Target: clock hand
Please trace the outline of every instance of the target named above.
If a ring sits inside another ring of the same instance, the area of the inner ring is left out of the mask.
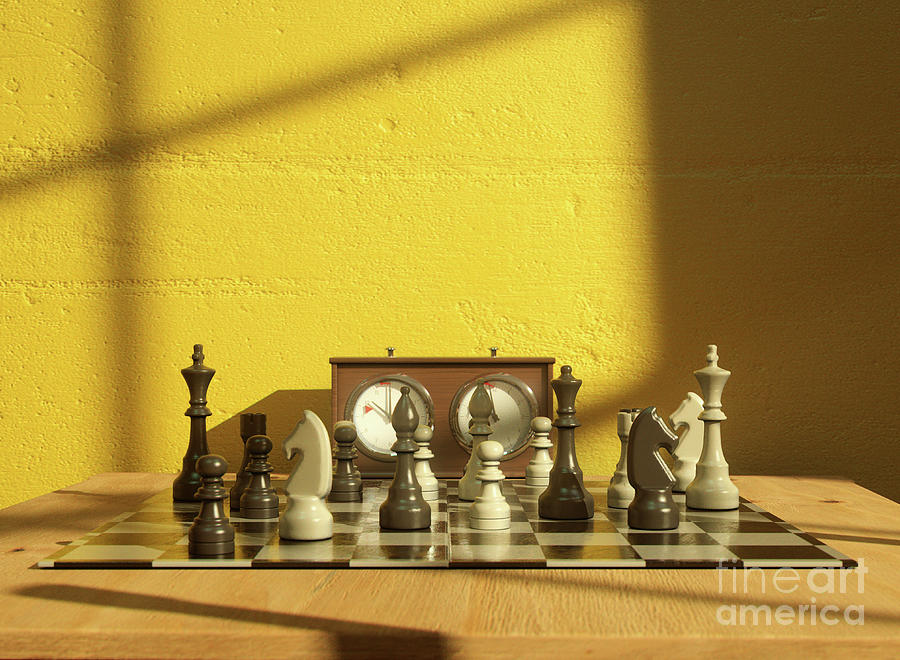
[[[389,414],[385,411],[386,410],[374,402],[369,400],[368,404],[379,411],[389,422],[390,418]]]
[[[492,408],[490,418],[493,423],[499,422],[499,417],[496,413],[496,409],[494,405],[493,391],[492,393],[493,386],[488,383],[485,383],[487,389],[491,400]]]

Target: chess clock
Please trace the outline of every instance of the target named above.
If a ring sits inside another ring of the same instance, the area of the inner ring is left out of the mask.
[[[494,412],[491,418],[492,433],[490,439],[500,442],[504,450],[502,461],[510,460],[521,453],[528,445],[531,438],[531,420],[538,415],[539,407],[532,388],[520,378],[510,374],[502,373],[488,373],[468,381],[457,390],[451,403],[449,414],[449,423],[453,438],[467,453],[471,453],[472,445],[472,437],[468,430],[471,417],[468,412],[468,406],[478,381],[483,379],[494,406]]]
[[[393,374],[378,374],[359,383],[348,396],[344,406],[343,419],[353,422],[357,431],[357,447],[365,455],[377,461],[390,462],[394,460],[395,454],[389,450],[397,438],[391,423],[391,414],[401,394],[400,388],[405,385],[410,388],[409,394],[415,409],[419,416],[419,423],[433,428],[434,410],[433,401],[427,389],[415,379],[400,373]]]
[[[499,357],[492,351],[492,357],[453,358],[449,357],[398,357],[389,352],[385,357],[334,357],[330,359],[332,370],[332,423],[345,419],[355,422],[359,435],[357,464],[364,478],[388,478],[393,476],[395,463],[389,449],[395,438],[389,420],[389,406],[395,406],[401,385],[408,385],[422,423],[429,423],[433,429],[431,448],[436,457],[429,462],[438,478],[460,478],[471,452],[471,437],[468,433],[468,401],[479,377],[488,379],[497,417],[492,438],[503,444],[505,452],[502,468],[506,477],[523,477],[531,452],[526,451],[530,440],[530,420],[535,416],[552,416],[553,391],[550,385],[555,359],[544,357]]]

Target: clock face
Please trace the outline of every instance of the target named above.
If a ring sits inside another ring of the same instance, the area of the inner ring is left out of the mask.
[[[482,376],[467,383],[458,390],[451,405],[450,414],[450,424],[453,435],[459,444],[470,453],[472,449],[472,437],[468,430],[471,417],[468,411],[468,406],[479,379],[484,379],[486,388],[493,402],[494,412],[490,420],[493,432],[488,439],[499,442],[504,448],[503,461],[516,456],[528,446],[531,436],[531,422],[538,412],[538,405],[533,392],[529,386],[518,378],[509,374],[497,373]]]
[[[391,423],[391,415],[401,395],[401,387],[406,386],[410,388],[409,396],[415,409],[419,416],[419,424],[433,427],[433,418],[434,406],[428,391],[417,380],[401,374],[378,375],[361,383],[350,394],[346,404],[344,419],[354,422],[357,432],[357,445],[364,454],[377,460],[389,462],[394,460],[395,455],[390,449],[396,440],[396,435]]]

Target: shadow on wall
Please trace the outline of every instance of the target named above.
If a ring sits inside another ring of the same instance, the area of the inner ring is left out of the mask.
[[[734,474],[842,475],[900,502],[896,375],[900,366],[897,325],[900,314],[900,235],[897,155],[900,151],[900,117],[894,80],[900,61],[896,44],[900,10],[894,3],[865,2],[861,5],[754,2],[653,3],[647,11],[647,66],[653,158],[654,207],[658,222],[666,362],[696,355],[695,368],[702,367],[706,343],[718,343],[721,366],[734,371],[723,396],[725,450]],[[657,398],[678,402],[687,387],[697,387],[690,375],[677,380],[675,368],[663,365]]]
[[[267,434],[273,443],[273,449],[269,456],[269,461],[277,473],[290,473],[298,458],[288,463],[282,452],[282,443],[300,419],[304,410],[311,410],[319,416],[331,433],[331,389],[312,389],[310,390],[278,390],[241,411],[229,419],[208,430],[207,438],[210,451],[221,455],[227,459],[230,471],[235,471],[240,467],[243,455],[243,443],[240,436],[240,413],[266,413]]]

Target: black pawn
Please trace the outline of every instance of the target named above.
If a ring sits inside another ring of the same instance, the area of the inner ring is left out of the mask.
[[[250,472],[246,469],[249,462],[250,456],[246,441],[251,437],[257,435],[266,435],[266,415],[261,413],[242,413],[240,417],[240,433],[243,443],[243,456],[241,466],[236,475],[235,483],[231,489],[229,498],[231,511],[239,511],[241,496],[250,482],[251,476]]]
[[[627,450],[627,470],[628,480],[635,490],[634,498],[628,508],[628,524],[632,529],[661,530],[678,528],[680,514],[671,492],[676,480],[658,453],[661,446],[672,454],[679,439],[658,416],[655,407],[647,407],[634,420],[629,434]]]
[[[206,418],[212,414],[207,406],[206,394],[215,370],[203,364],[204,357],[202,344],[195,344],[192,357],[193,365],[181,370],[190,392],[190,406],[184,414],[191,418],[190,437],[181,472],[176,477],[173,484],[173,500],[180,502],[196,501],[195,494],[201,484],[201,478],[195,468],[198,459],[209,453],[206,434]]]
[[[336,463],[332,481],[332,488],[327,500],[334,502],[350,502],[362,500],[362,482],[361,475],[354,462],[357,455],[354,445],[357,435],[356,426],[350,421],[340,421],[335,424],[333,434],[336,445],[335,457]]]
[[[557,401],[557,417],[553,424],[558,430],[557,452],[549,476],[549,484],[539,497],[539,517],[551,519],[591,519],[594,514],[594,500],[592,494],[584,487],[582,471],[578,464],[575,448],[574,431],[580,424],[575,416],[575,399],[582,381],[573,377],[571,365],[561,366],[561,376],[551,382]]]
[[[200,511],[189,530],[189,555],[204,557],[234,554],[234,530],[225,512],[224,501],[227,493],[224,487],[222,477],[228,469],[227,461],[219,455],[204,455],[197,460],[195,467],[202,480],[202,485],[195,495],[201,503]]]
[[[276,490],[272,488],[270,474],[274,468],[268,463],[267,459],[273,445],[270,439],[264,435],[257,435],[248,439],[247,446],[250,455],[247,470],[251,475],[250,482],[240,498],[240,517],[245,518],[256,519],[277,518],[279,501]]]
[[[397,454],[394,478],[389,488],[386,500],[381,504],[379,512],[380,526],[385,529],[398,530],[411,530],[429,528],[431,521],[431,508],[425,500],[414,472],[414,460],[413,455],[419,448],[413,437],[419,422],[419,417],[409,397],[410,388],[404,385],[401,389],[401,395],[392,414],[391,421],[397,439],[390,449]]]

